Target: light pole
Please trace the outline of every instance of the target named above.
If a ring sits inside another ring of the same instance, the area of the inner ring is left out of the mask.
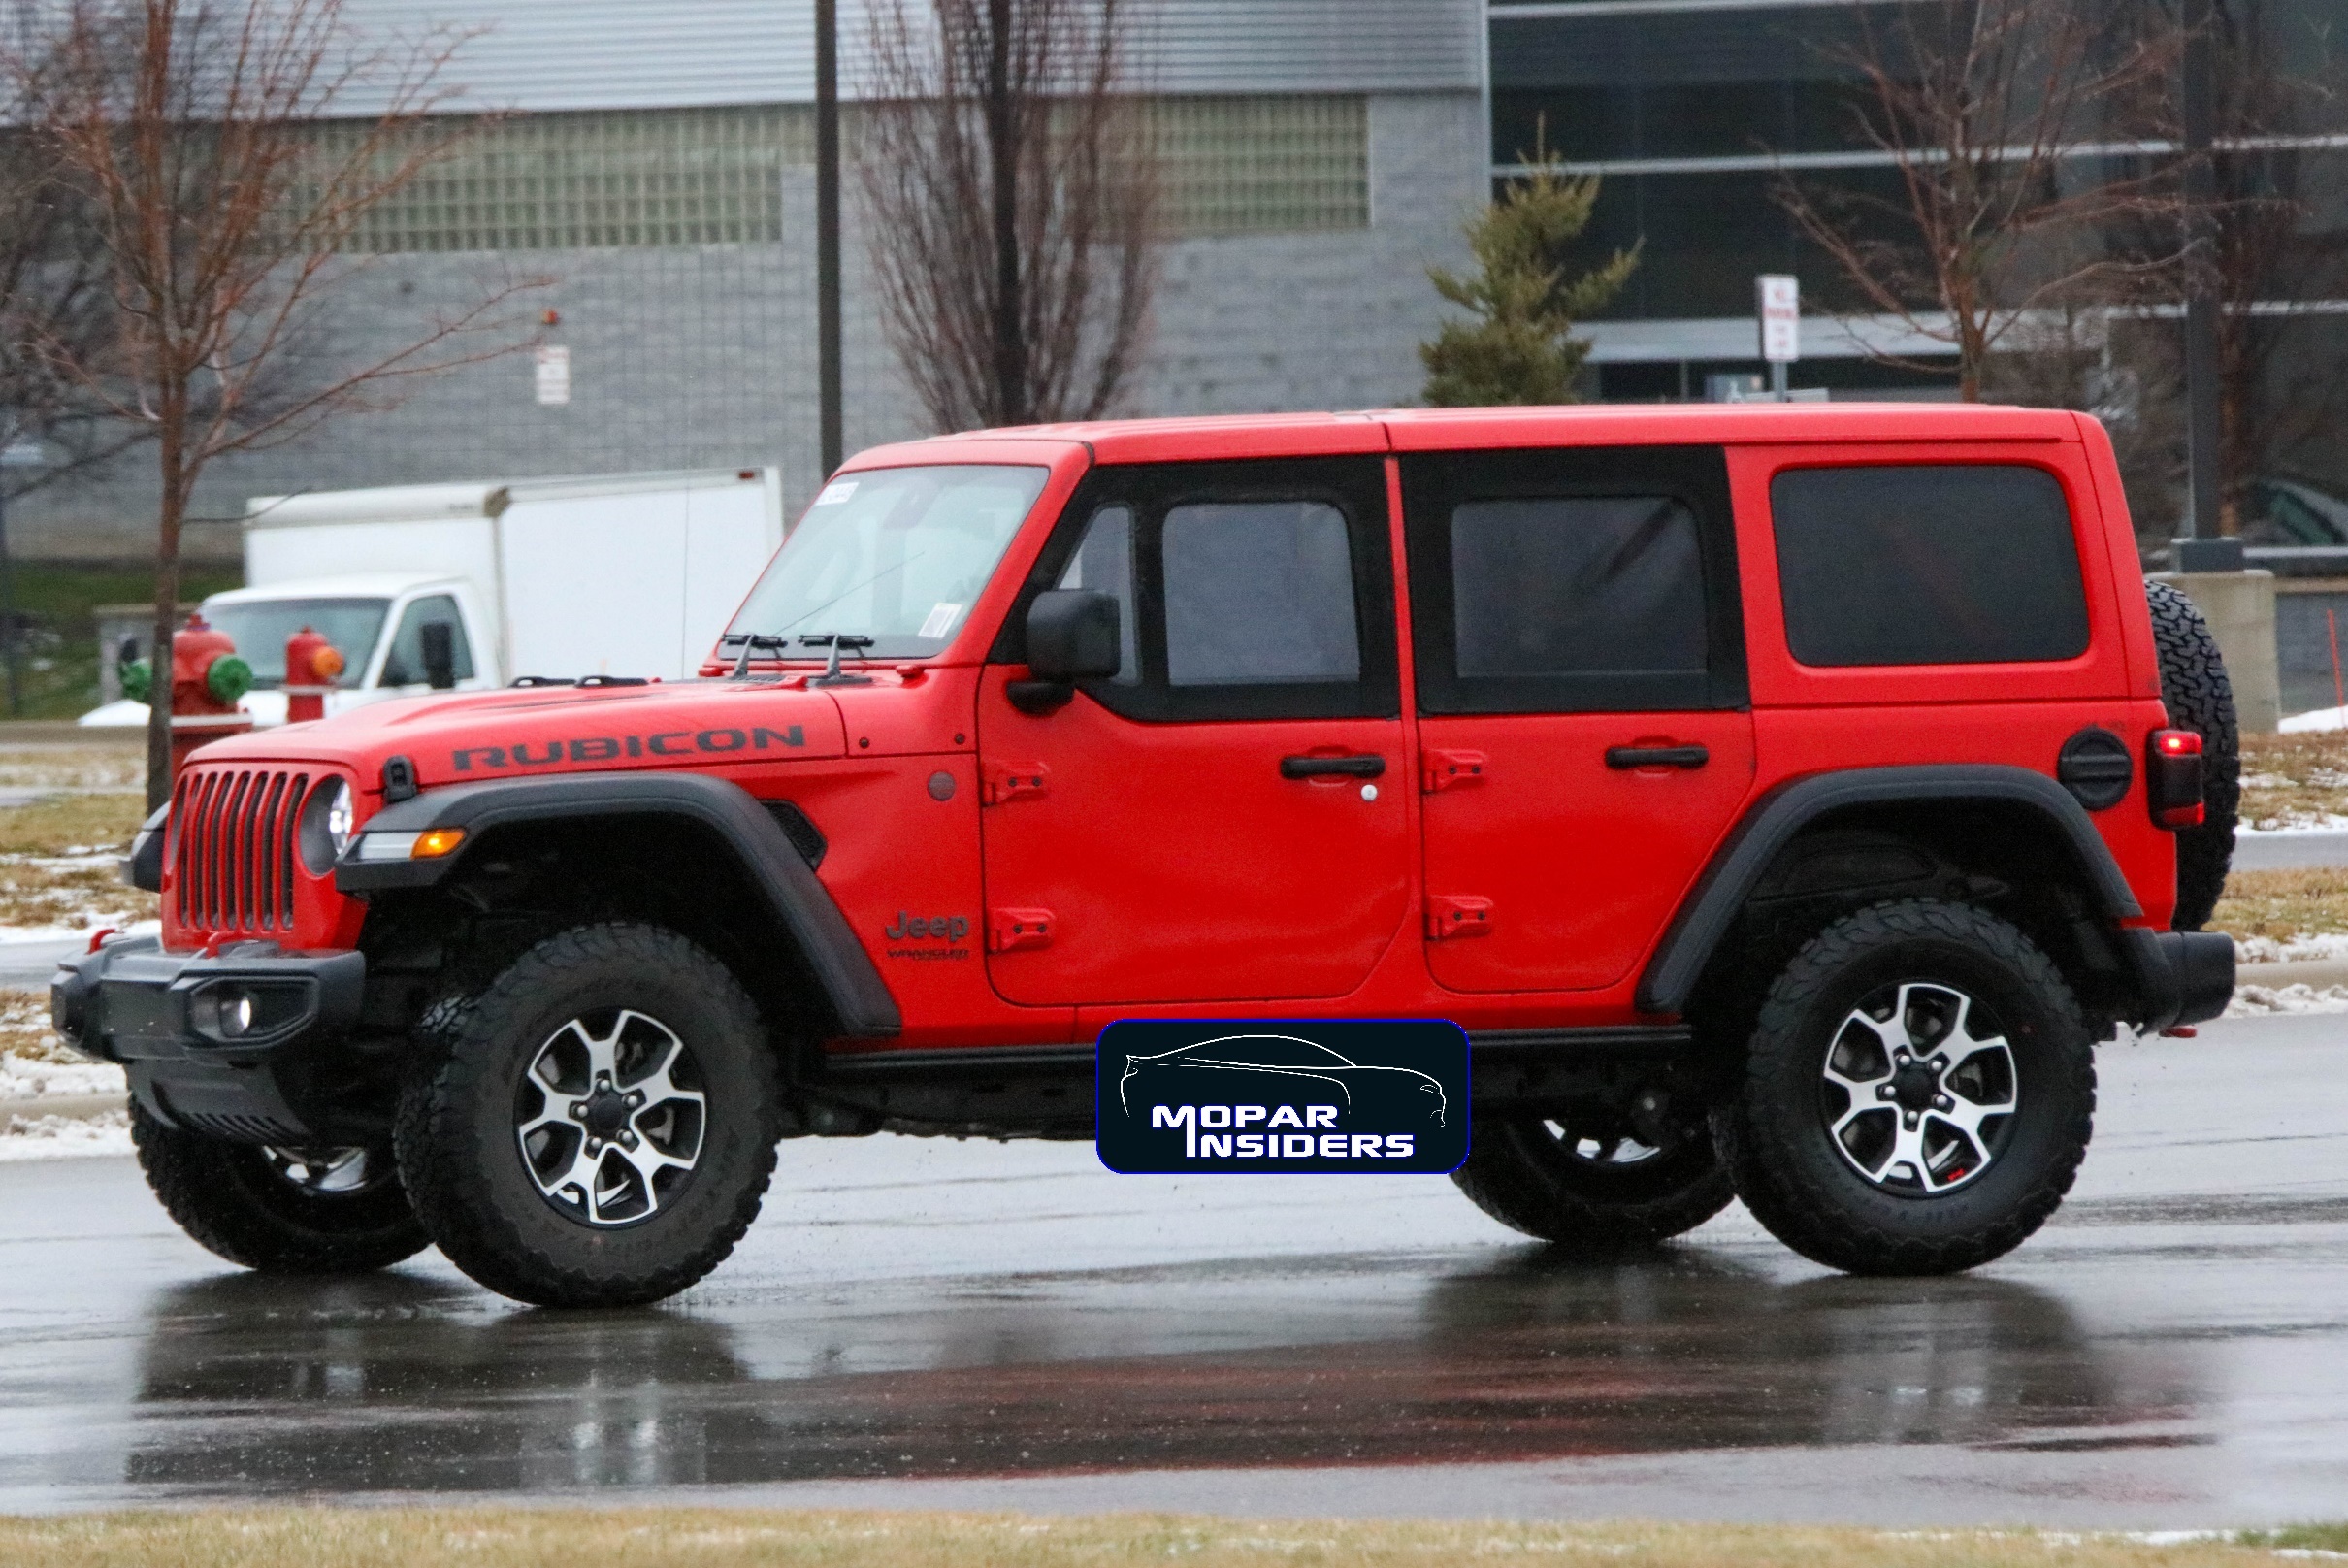
[[[2240,539],[2221,537],[2221,451],[2218,301],[2215,273],[2215,187],[2212,148],[2216,104],[2215,61],[2210,0],[2182,0],[2181,99],[2183,143],[2183,195],[2187,246],[2185,318],[2186,419],[2189,487],[2188,536],[2175,541],[2171,563],[2178,572],[2239,571],[2244,563]]]
[[[836,0],[814,0],[816,70],[815,104],[816,221],[820,453],[822,480],[828,482],[844,458],[841,318],[840,187],[839,114],[837,85]]]
[[[13,568],[6,531],[6,470],[41,468],[49,460],[46,450],[36,441],[11,439],[0,446],[0,644],[5,644],[6,689],[9,715],[13,718],[21,715],[20,647],[13,584]]]

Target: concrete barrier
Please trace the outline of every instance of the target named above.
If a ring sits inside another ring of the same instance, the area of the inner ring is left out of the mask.
[[[2261,570],[2235,572],[2153,574],[2153,579],[2169,583],[2187,595],[2205,617],[2227,666],[2241,732],[2248,734],[2271,734],[2277,730],[2282,714],[2276,629],[2274,573]]]

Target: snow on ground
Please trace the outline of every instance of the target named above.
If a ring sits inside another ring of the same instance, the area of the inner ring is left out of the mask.
[[[2316,960],[2348,960],[2348,932],[2295,936],[2285,941],[2264,936],[2236,937],[2235,942],[2237,964],[2250,964]]]
[[[129,1155],[134,1152],[126,1109],[89,1117],[8,1115],[5,1127],[0,1127],[0,1163],[46,1159]]]
[[[2291,1014],[2348,1013],[2348,986],[2334,985],[2318,989],[2305,984],[2297,983],[2279,987],[2268,987],[2252,984],[2239,985],[2224,1016],[2232,1018]]]
[[[2290,734],[2313,733],[2348,729],[2348,707],[2333,707],[2299,713],[2283,718],[2277,727],[2281,733]]]
[[[45,1061],[8,1053],[0,1056],[0,1115],[16,1108],[19,1102],[58,1095],[82,1095],[128,1093],[123,1068],[111,1063],[82,1061]]]

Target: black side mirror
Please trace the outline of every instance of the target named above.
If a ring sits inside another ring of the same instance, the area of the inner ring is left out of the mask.
[[[419,642],[427,685],[436,690],[449,690],[455,687],[454,629],[448,622],[427,622],[419,628]]]
[[[1027,617],[1027,661],[1032,679],[1009,683],[1005,694],[1017,708],[1032,714],[1048,713],[1071,701],[1077,680],[1113,678],[1122,669],[1122,610],[1117,598],[1095,589],[1047,590],[1033,600]]]

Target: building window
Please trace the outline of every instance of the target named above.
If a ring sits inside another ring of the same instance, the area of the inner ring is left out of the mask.
[[[528,114],[480,127],[446,158],[360,217],[346,248],[362,252],[570,249],[775,243],[782,237],[782,176],[813,163],[812,111],[803,104]],[[1359,97],[1233,96],[1158,99],[1148,104],[1149,135],[1159,150],[1163,219],[1172,238],[1363,228],[1369,219],[1366,101]],[[322,159],[343,158],[366,130],[360,122],[328,122],[317,129]],[[844,129],[853,144],[853,109]]]

